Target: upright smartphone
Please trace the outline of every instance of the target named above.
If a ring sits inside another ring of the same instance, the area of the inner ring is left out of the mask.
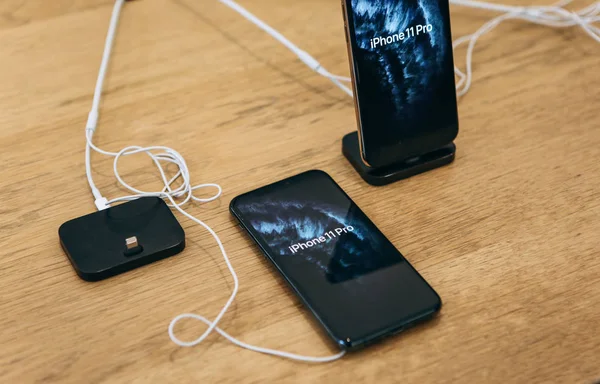
[[[449,0],[342,0],[343,11],[354,93],[354,98],[362,160],[366,165],[377,168],[433,151],[453,141],[458,133],[458,120],[449,9]]]
[[[231,212],[321,324],[332,339],[344,349],[353,349],[365,346],[386,336],[394,334],[437,313],[441,307],[440,297],[327,173],[315,170],[306,172],[236,197],[230,204]]]

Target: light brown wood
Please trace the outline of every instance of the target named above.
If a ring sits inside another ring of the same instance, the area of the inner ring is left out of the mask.
[[[174,315],[190,311],[213,318],[231,293],[232,283],[215,243],[206,231],[179,215],[189,242],[183,254],[99,283],[85,283],[76,276],[59,245],[57,229],[64,221],[94,211],[84,172],[84,128],[112,4],[112,0],[3,0],[0,4],[0,326],[0,383],[101,383],[342,382],[591,383],[600,378],[600,121],[599,46],[578,29],[552,30],[510,21],[481,41],[476,51],[473,90],[459,102],[461,125],[455,164],[382,188],[366,186],[341,155],[341,137],[355,128],[352,100],[309,70],[281,45],[216,1],[145,0],[128,3],[123,13],[96,138],[99,145],[114,151],[131,144],[162,144],[178,149],[187,159],[194,183],[217,182],[225,189],[220,201],[187,208],[219,232],[239,276],[241,292],[221,326],[242,341],[298,353],[323,356],[335,352],[306,312],[228,214],[228,202],[238,194],[304,170],[319,168],[331,174],[443,297],[444,305],[439,319],[329,365],[307,365],[241,350],[215,334],[197,348],[181,349],[170,342],[166,327]],[[244,0],[243,4],[320,60],[332,73],[349,73],[338,0]],[[151,190],[160,184],[145,157],[124,161],[124,176],[132,183]],[[93,155],[93,166],[98,186],[109,199],[125,194],[112,177],[112,160]],[[494,14],[453,7],[454,36],[472,32]],[[188,321],[178,329],[184,337],[196,337],[204,327]]]

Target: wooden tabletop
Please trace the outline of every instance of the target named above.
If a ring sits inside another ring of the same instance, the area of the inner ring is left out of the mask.
[[[217,202],[187,205],[188,211],[205,221],[220,235],[240,278],[240,293],[220,326],[245,342],[321,357],[336,351],[245,234],[234,224],[227,207],[235,195],[314,167],[330,173],[442,296],[444,306],[438,319],[331,364],[311,365],[258,354],[235,347],[216,334],[194,348],[179,348],[168,339],[167,326],[177,313],[192,312],[214,318],[229,296],[233,284],[214,240],[204,229],[178,214],[187,236],[187,248],[180,255],[98,283],[80,281],[59,245],[57,230],[61,223],[95,210],[84,172],[84,129],[113,0],[1,0],[0,13],[0,383],[250,383],[254,382],[591,383],[600,379],[600,81],[600,47],[579,29],[552,30],[510,21],[482,40],[475,53],[473,89],[459,101],[461,128],[457,142],[457,159],[452,165],[384,187],[370,187],[362,181],[341,154],[341,136],[356,129],[352,99],[308,69],[277,42],[216,1],[144,0],[126,3],[108,78],[96,143],[109,151],[129,145],[166,145],[177,149],[187,159],[193,183],[219,183],[225,192]],[[349,74],[339,0],[245,0],[240,2],[316,57],[334,74]],[[151,191],[161,186],[147,156],[123,160],[122,173],[130,183]],[[111,158],[93,155],[93,172],[99,188],[110,199],[127,194],[113,178]],[[454,37],[472,32],[494,14],[482,11],[452,8]],[[189,320],[177,328],[182,338],[193,339],[206,328]],[[457,64],[464,65],[463,50],[457,51]]]

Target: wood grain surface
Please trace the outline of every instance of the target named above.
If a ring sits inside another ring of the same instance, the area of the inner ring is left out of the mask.
[[[190,311],[214,318],[230,294],[232,282],[215,242],[205,230],[179,214],[189,245],[180,255],[98,283],[80,281],[59,246],[57,230],[61,223],[95,210],[84,172],[84,129],[112,5],[112,0],[1,0],[0,15],[0,383],[252,383],[257,382],[351,383],[592,383],[600,378],[600,47],[578,29],[553,30],[509,21],[481,41],[476,50],[473,88],[459,103],[461,125],[455,164],[384,187],[368,187],[341,155],[341,137],[356,128],[352,100],[306,67],[282,46],[215,0],[141,0],[125,4],[107,84],[96,142],[103,148],[116,151],[127,145],[168,145],[185,155],[194,183],[219,183],[225,192],[217,202],[188,205],[189,212],[206,221],[221,237],[241,280],[239,294],[221,327],[246,342],[302,354],[327,355],[336,351],[228,213],[228,203],[235,195],[314,167],[330,173],[442,296],[444,306],[438,319],[331,364],[313,365],[287,361],[237,348],[216,334],[195,348],[179,348],[168,339],[167,326],[174,315]],[[316,57],[333,73],[349,74],[339,0],[245,0],[241,3]],[[123,161],[124,178],[143,189],[156,189],[161,184],[146,156]],[[93,155],[93,170],[98,187],[109,199],[127,194],[113,179],[111,159]],[[482,11],[452,8],[454,37],[473,32],[494,14]],[[189,339],[201,334],[204,326],[186,321],[176,330]],[[457,62],[462,66],[464,50],[457,51]]]

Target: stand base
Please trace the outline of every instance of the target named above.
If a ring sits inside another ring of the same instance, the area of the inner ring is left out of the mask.
[[[170,209],[163,200],[157,197],[144,197],[68,221],[59,228],[60,242],[72,265],[79,276],[85,281],[98,281],[180,253],[185,247],[185,233]]]
[[[448,164],[454,161],[456,148],[455,144],[451,143],[439,149],[421,156],[415,157],[399,163],[380,168],[369,168],[362,160],[358,140],[358,132],[354,132],[345,135],[342,141],[342,151],[344,155],[364,180],[371,185],[378,186],[386,185]]]

